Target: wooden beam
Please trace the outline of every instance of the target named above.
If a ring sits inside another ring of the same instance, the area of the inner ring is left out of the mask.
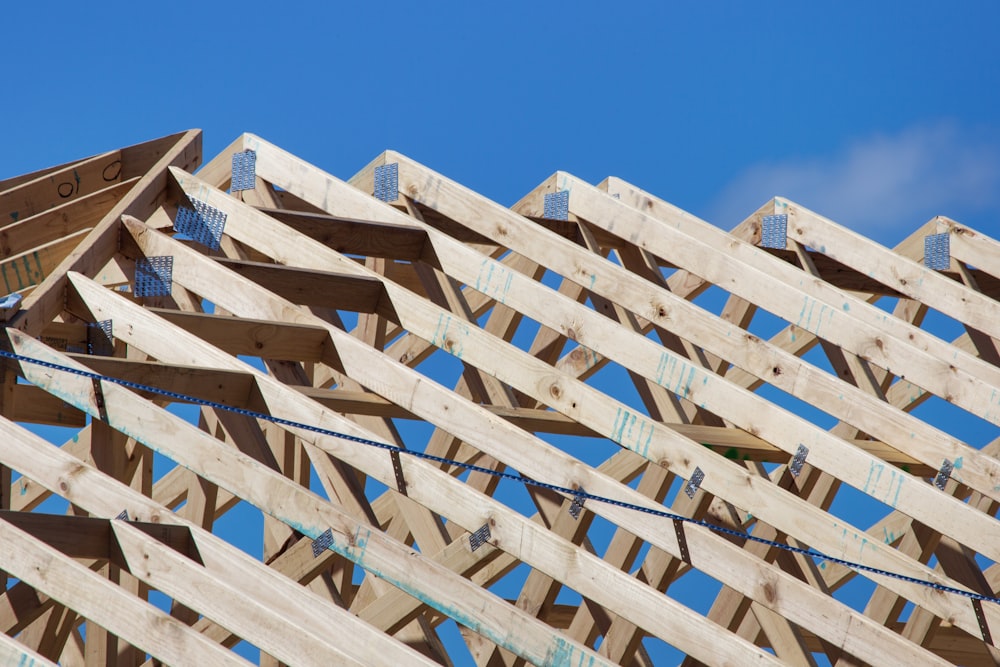
[[[280,209],[261,208],[262,211],[299,232],[335,249],[340,253],[413,261],[419,260],[423,253],[426,237],[422,232],[410,226],[334,217],[328,215]]]
[[[380,281],[353,275],[328,271],[310,270],[274,264],[217,258],[218,262],[237,273],[261,285],[267,285],[270,290],[296,304],[316,306],[362,313],[374,313],[378,311],[382,291]]]

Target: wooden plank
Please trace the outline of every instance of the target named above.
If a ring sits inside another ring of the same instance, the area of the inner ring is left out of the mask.
[[[89,366],[94,372],[128,382],[137,383],[214,402],[256,410],[262,408],[253,377],[245,373],[195,366],[165,364],[161,362],[139,361],[110,357],[70,354],[69,357]],[[144,396],[162,399],[162,395],[143,391]]]
[[[25,385],[19,384],[14,387],[14,408],[11,417],[14,421],[41,424],[72,427],[83,427],[86,423],[85,416],[82,412],[32,385]]]
[[[57,240],[51,241],[36,248],[0,261],[0,289],[6,294],[23,291],[42,282],[88,234],[88,230],[82,230]]]
[[[0,512],[0,518],[46,544],[75,559],[91,559],[112,560],[118,565],[124,565],[120,554],[112,546],[111,526],[108,519],[89,517],[30,513],[4,510]],[[133,522],[134,528],[145,533],[165,546],[189,557],[195,556],[190,533],[186,527],[140,522]]]
[[[422,231],[407,226],[335,217],[329,215],[277,209],[262,209],[262,211],[299,232],[335,249],[340,253],[413,261],[419,260],[424,250],[426,238]]]
[[[326,330],[319,327],[276,321],[257,320],[204,313],[193,313],[152,307],[150,310],[170,322],[179,326],[216,347],[223,349],[233,355],[257,356],[268,359],[316,362],[324,358],[323,348],[328,337]]]
[[[977,268],[981,271],[996,278],[1000,278],[1000,242],[991,238],[987,235],[955,222],[946,218],[936,218],[939,232],[949,234],[950,256],[955,259]]]
[[[270,290],[296,304],[316,306],[362,313],[376,313],[379,308],[379,301],[382,295],[381,283],[376,280],[349,274],[330,271],[310,270],[274,264],[219,258],[215,260],[237,273],[261,285],[267,285]]]
[[[138,179],[128,181],[111,186],[54,208],[0,228],[0,256],[7,257],[25,252],[78,231],[95,226],[106,213],[134,186]]]
[[[94,193],[122,180],[122,155],[120,151],[113,151],[75,163],[41,176],[34,180],[0,192],[0,219],[6,224],[23,220],[72,200]]]

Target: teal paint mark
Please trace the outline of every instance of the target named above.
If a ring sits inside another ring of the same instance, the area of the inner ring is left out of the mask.
[[[590,279],[590,290],[593,290],[596,280],[596,274],[591,274]]]
[[[16,222],[18,219],[19,213],[16,211],[10,213],[10,218],[11,216],[12,220]]]
[[[889,504],[894,510],[897,507],[900,493],[905,477],[901,472],[898,477],[895,494],[894,493],[893,501]]]
[[[78,174],[76,169],[75,168],[73,172],[77,187],[77,192],[79,192],[79,188],[81,180],[79,175]]]
[[[20,495],[24,496],[25,494],[26,496],[27,487],[27,483],[23,476],[20,482]]]
[[[953,468],[956,469],[960,469],[963,467],[964,463],[964,457],[959,457],[957,458],[956,458],[953,464]]]
[[[486,258],[481,264],[475,286],[476,290],[486,295],[491,296],[500,303],[504,304],[513,280],[513,273],[499,266],[493,260]]]
[[[654,430],[654,425],[644,419],[640,419],[637,415],[623,408],[618,408],[610,436],[611,440],[647,458]],[[637,422],[639,427],[635,429]]]
[[[685,398],[689,395],[692,384],[694,380],[696,370],[693,366],[689,371],[688,376],[683,389],[683,393]]]
[[[826,569],[826,563],[827,562],[823,561],[819,564],[820,569]]]
[[[846,302],[842,305],[842,309],[846,312],[850,311],[850,304],[847,302]]]
[[[455,324],[455,329],[457,329],[458,336],[453,332],[451,338],[448,337],[449,330],[454,322],[453,318],[442,313],[439,317],[434,333],[430,342],[437,347],[451,354],[461,360],[464,353],[464,339],[468,337],[468,330],[460,324]]]
[[[17,282],[18,289],[24,288],[25,286],[20,275],[20,270],[16,261],[11,264],[14,271]]]
[[[819,252],[823,254],[826,254],[826,249],[825,245],[821,245],[819,249]]]

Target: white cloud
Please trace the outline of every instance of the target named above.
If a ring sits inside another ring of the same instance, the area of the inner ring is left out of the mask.
[[[876,135],[852,143],[836,155],[803,159],[793,159],[750,167],[729,184],[715,200],[709,219],[728,229],[772,196],[780,195],[871,237],[899,236],[891,232],[908,233],[937,214],[961,220],[966,216],[988,212],[1000,215],[1000,144],[994,134],[964,130],[951,122],[911,127],[895,135]],[[977,226],[973,220],[965,220],[969,225]]]

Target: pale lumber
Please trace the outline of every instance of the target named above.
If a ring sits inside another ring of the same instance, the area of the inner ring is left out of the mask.
[[[299,232],[335,249],[340,253],[414,261],[421,258],[427,238],[423,232],[410,226],[334,217],[330,215],[264,208],[262,211]]]
[[[937,227],[943,233],[949,234],[949,244],[951,257],[974,267],[995,277],[1000,279],[1000,242],[988,236],[969,227],[939,216],[936,220]]]
[[[36,248],[27,250],[17,255],[6,257],[0,262],[0,289],[6,294],[23,291],[42,282],[88,234],[88,230],[82,230],[48,242]]]
[[[174,323],[213,345],[235,355],[257,356],[270,359],[306,361],[319,361],[324,358],[323,348],[328,336],[324,328],[278,321],[258,320],[203,313],[193,313],[166,309],[150,308],[167,321]]]
[[[266,285],[270,290],[296,304],[323,307],[362,313],[378,313],[381,290],[381,282],[354,275],[330,271],[310,270],[273,264],[219,258],[218,262],[239,274],[262,285]]]
[[[25,219],[62,204],[91,194],[121,180],[122,162],[122,155],[120,151],[114,151],[72,164],[50,173],[43,175],[32,181],[17,185],[0,193],[0,219],[5,224]]]
[[[0,227],[0,256],[7,257],[27,251],[72,233],[95,226],[111,207],[115,205],[131,188],[139,180],[137,178],[126,182],[110,186],[94,193],[8,225]]]
[[[61,203],[44,194],[45,181],[93,169],[101,155],[0,182],[9,201],[37,193],[33,217],[0,221],[10,269],[47,244],[62,243],[36,278],[25,272],[24,303],[2,314],[29,338],[8,329],[8,348],[179,392],[171,398],[5,360],[0,378],[0,414],[81,429],[58,449],[3,421],[0,428],[0,512],[69,500],[69,516],[26,515],[23,524],[125,594],[142,601],[151,585],[170,592],[173,617],[218,646],[232,648],[243,637],[261,646],[261,665],[293,664],[304,651],[315,663],[410,664],[413,654],[452,664],[434,628],[454,617],[477,665],[606,661],[649,666],[643,638],[663,640],[687,653],[684,664],[767,662],[814,664],[816,651],[836,665],[940,662],[941,655],[977,662],[996,659],[997,607],[947,593],[746,541],[741,533],[835,554],[890,571],[992,595],[998,568],[979,565],[1000,555],[995,543],[1000,467],[993,445],[978,451],[946,431],[961,432],[915,408],[939,396],[994,424],[989,392],[1000,387],[995,329],[997,243],[942,217],[931,221],[890,251],[784,199],[772,199],[726,234],[616,178],[594,188],[560,171],[507,210],[395,152],[379,155],[347,185],[251,134],[240,136],[193,178],[186,172],[202,157],[194,130],[115,152],[121,181]],[[66,664],[139,664],[145,651],[21,581],[0,595],[0,622],[20,632],[19,645]],[[527,488],[536,516],[517,513],[511,486],[485,469],[504,471],[654,509],[697,467],[707,474],[693,500],[680,493],[671,510],[706,522],[674,529],[669,519],[589,500],[579,522],[567,516],[573,493]],[[170,239],[174,217],[190,196],[228,215],[220,251]],[[206,531],[237,504],[263,511],[263,565],[247,558]],[[176,402],[206,400],[454,459],[432,462],[388,453],[319,433],[210,407],[180,409]],[[175,259],[172,296],[135,298],[136,260],[156,254]],[[723,584],[708,615],[696,613],[659,592],[704,574]],[[795,211],[785,249],[760,249],[762,219],[777,203]],[[920,266],[924,233],[952,235],[952,268],[939,273]],[[224,195],[234,152],[256,151],[255,189]],[[930,305],[966,327],[950,345],[919,329]],[[376,169],[389,163],[399,170],[399,195],[388,205],[371,197]],[[854,611],[830,593],[860,575],[878,586]],[[188,532],[181,553],[135,529],[160,521]],[[837,504],[857,489],[883,504],[870,520]],[[562,190],[570,197],[568,220],[542,218],[542,196]],[[929,653],[939,630],[969,634],[968,651]],[[780,407],[780,391],[839,420],[827,433],[824,417]],[[98,320],[114,326],[114,352],[89,346]],[[945,457],[956,465],[943,493],[927,482]],[[309,539],[330,525],[334,548],[313,559]],[[491,542],[471,553],[467,531],[491,525]],[[322,621],[344,613],[350,638],[332,637]],[[531,567],[521,594],[484,595],[505,585]],[[800,442],[811,451],[798,477],[787,466]],[[104,519],[132,506],[137,526]],[[907,623],[895,622],[906,602],[916,606]],[[583,601],[556,606],[562,588]],[[885,297],[900,299],[892,309],[871,307]],[[153,484],[153,451],[165,454]],[[780,330],[766,342],[748,333]],[[174,415],[196,413],[197,428]],[[459,461],[486,468],[465,473]]]

